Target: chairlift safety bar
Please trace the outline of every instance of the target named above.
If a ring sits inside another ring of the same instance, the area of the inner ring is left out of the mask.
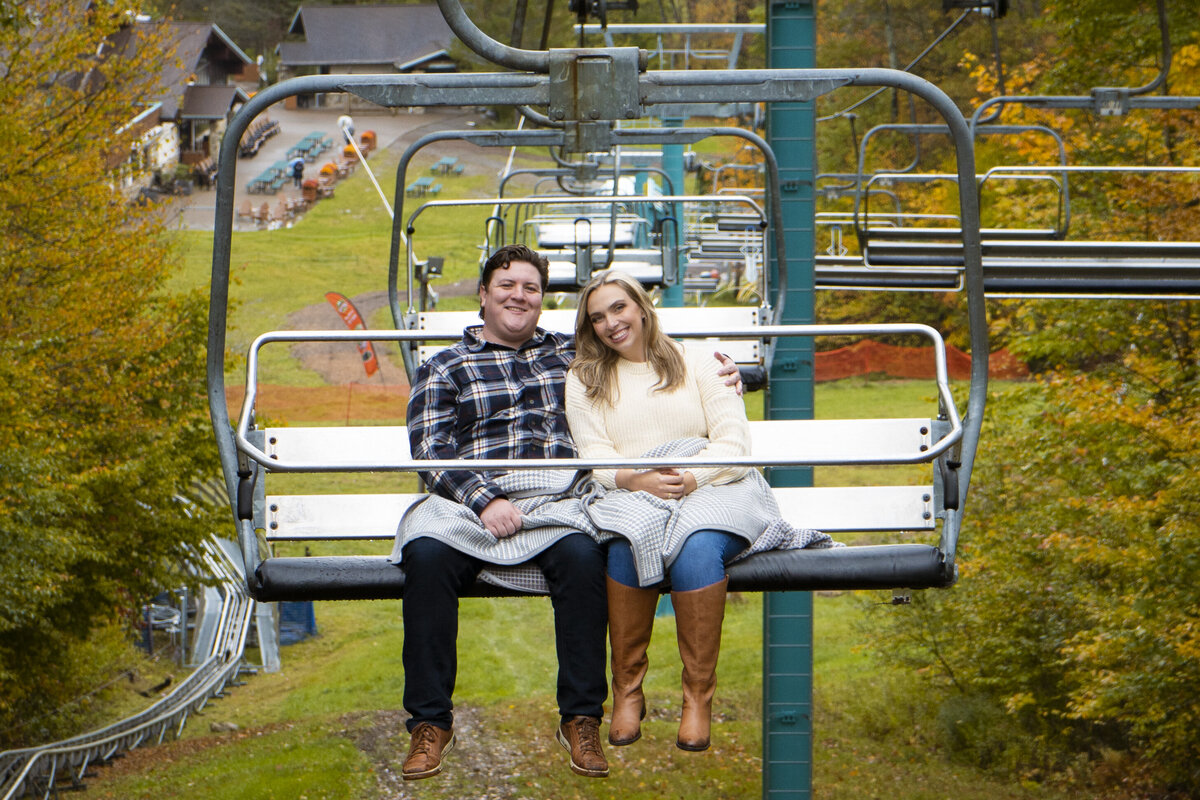
[[[950,430],[926,450],[911,456],[865,460],[848,458],[804,459],[780,457],[771,459],[749,456],[715,458],[547,459],[454,459],[348,463],[290,462],[264,452],[250,440],[257,390],[258,352],[265,344],[280,342],[345,341],[409,341],[429,339],[456,340],[461,334],[387,330],[283,331],[263,333],[254,340],[247,355],[247,385],[235,435],[238,452],[272,472],[341,472],[463,470],[483,471],[521,469],[586,469],[745,466],[821,466],[845,464],[913,464],[930,462],[957,444],[963,436],[963,427],[950,390],[944,341],[936,329],[922,324],[895,323],[872,325],[784,325],[670,334],[685,338],[757,339],[790,336],[867,335],[922,335],[931,341],[934,352],[939,405],[948,418]]]

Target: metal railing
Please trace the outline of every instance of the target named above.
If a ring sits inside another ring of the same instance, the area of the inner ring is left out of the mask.
[[[200,711],[212,697],[219,696],[239,671],[249,626],[253,618],[254,602],[247,593],[241,566],[235,563],[215,539],[209,539],[196,552],[191,566],[198,573],[217,578],[221,602],[215,631],[207,654],[192,673],[173,690],[144,711],[98,730],[41,746],[0,752],[0,800],[12,800],[24,796],[52,797],[64,789],[81,788],[88,767],[98,763],[102,764],[139,746],[162,743],[169,734],[178,737],[191,714]]]
[[[944,435],[918,454],[873,460],[841,455],[815,459],[794,455],[781,455],[765,458],[754,456],[713,456],[681,458],[677,456],[631,458],[423,459],[399,458],[389,462],[364,461],[360,463],[293,462],[266,452],[251,438],[258,392],[259,351],[267,344],[283,342],[458,340],[461,332],[447,332],[376,330],[274,331],[259,335],[251,344],[246,357],[247,386],[234,433],[239,456],[246,461],[249,481],[249,461],[274,472],[359,472],[382,471],[411,472],[433,470],[581,469],[744,466],[811,466],[815,465],[929,463],[956,446],[963,439],[964,427],[951,393],[944,341],[937,329],[922,324],[881,323],[869,325],[763,325],[742,329],[687,331],[668,331],[669,335],[685,338],[770,339],[785,337],[900,335],[922,336],[930,341],[935,359],[936,382],[939,405],[951,425]]]

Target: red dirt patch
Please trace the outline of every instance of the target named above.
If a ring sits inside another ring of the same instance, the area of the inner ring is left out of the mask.
[[[257,406],[259,415],[272,423],[295,422],[338,422],[346,424],[355,421],[404,421],[409,393],[409,385],[391,386],[350,383],[342,386],[312,387],[300,387],[273,385],[260,385]],[[226,396],[231,409],[240,409],[245,387],[227,387]]]

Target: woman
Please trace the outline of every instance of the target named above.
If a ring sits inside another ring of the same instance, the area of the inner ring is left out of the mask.
[[[748,455],[750,447],[749,427],[741,397],[717,375],[718,363],[707,353],[690,354],[661,331],[650,299],[639,283],[622,273],[609,270],[595,277],[581,292],[576,327],[576,354],[566,381],[566,411],[571,432],[582,457],[637,457],[664,443],[694,437],[708,440],[698,455],[720,457]],[[762,529],[677,529],[661,552],[670,581],[682,663],[683,708],[676,745],[683,750],[700,751],[709,747],[711,708],[726,596],[725,565],[753,544]],[[646,713],[642,684],[649,663],[646,655],[659,593],[657,583],[642,587],[633,547],[627,538],[617,537],[609,544],[607,584],[613,682],[613,712],[608,741],[614,745],[628,745],[640,738],[640,722]],[[662,501],[687,504],[720,487],[740,481],[753,471],[742,468],[701,468],[697,469],[597,470],[594,478],[607,489],[643,492]]]

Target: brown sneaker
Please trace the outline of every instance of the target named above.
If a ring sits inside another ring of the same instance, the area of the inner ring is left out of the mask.
[[[455,744],[455,737],[453,731],[440,728],[430,723],[419,723],[412,732],[409,751],[402,768],[402,777],[406,780],[422,779],[436,775],[441,771],[443,756],[452,750]]]
[[[602,747],[599,735],[600,720],[593,717],[577,716],[560,725],[557,731],[557,740],[570,754],[571,761],[570,766],[575,773],[587,777],[603,778],[608,776],[609,768]]]

